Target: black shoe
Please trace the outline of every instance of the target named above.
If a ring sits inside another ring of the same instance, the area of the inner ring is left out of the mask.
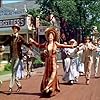
[[[48,95],[51,95],[52,94],[52,90],[49,90]]]
[[[12,88],[9,88],[7,95],[10,95],[12,92]]]
[[[74,81],[72,79],[70,82],[70,85],[73,85],[74,83]]]
[[[15,91],[18,92],[22,89],[22,86],[18,86],[17,90]]]
[[[29,75],[28,73],[26,76],[26,79],[31,77],[30,73]]]
[[[73,85],[75,83],[73,82],[75,81],[71,80],[69,81],[68,81],[67,85]]]

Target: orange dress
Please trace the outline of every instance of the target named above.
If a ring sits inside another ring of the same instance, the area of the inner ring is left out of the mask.
[[[32,42],[36,47],[41,48],[45,48],[46,52],[45,63],[45,69],[41,85],[40,90],[44,96],[47,95],[52,96],[56,94],[58,92],[60,92],[59,81],[57,75],[57,58],[56,55],[57,57],[56,52],[57,48],[66,48],[68,47],[63,44],[58,44],[55,40],[53,44],[52,50],[48,50],[48,42],[44,43],[45,44],[40,44],[34,41],[35,42]]]
[[[48,45],[45,46],[46,50],[46,55],[47,55],[45,59],[45,70],[42,81],[40,91],[41,89],[41,91],[44,95],[47,94],[51,96],[52,95],[54,95],[58,92],[60,92],[59,82],[57,76],[57,64],[56,60],[57,62],[56,54],[56,50],[52,49],[53,50],[48,50]],[[54,43],[53,49],[54,48],[56,44]]]

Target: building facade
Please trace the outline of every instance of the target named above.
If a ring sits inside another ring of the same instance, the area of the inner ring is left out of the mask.
[[[38,9],[39,7],[36,3],[35,5],[35,1],[25,1],[21,2],[6,4],[1,4],[0,11],[0,42],[4,42],[7,37],[8,36],[12,34],[12,32],[11,27],[15,24],[17,24],[21,27],[20,34],[24,36],[24,37],[28,42],[28,38],[31,36],[32,38],[33,34],[33,29],[32,31],[28,30],[27,20],[27,16],[28,14],[26,13],[26,9],[34,9],[32,8]],[[4,53],[5,51],[4,55],[9,55],[6,57],[4,56],[4,58],[6,58],[8,57],[9,59],[10,49],[9,51],[9,46],[5,46],[5,50]]]

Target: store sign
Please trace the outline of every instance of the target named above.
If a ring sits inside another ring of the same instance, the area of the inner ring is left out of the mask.
[[[25,18],[17,18],[13,19],[8,19],[0,20],[0,28],[4,28],[13,26],[14,24],[18,24],[20,26],[24,26],[25,24]]]

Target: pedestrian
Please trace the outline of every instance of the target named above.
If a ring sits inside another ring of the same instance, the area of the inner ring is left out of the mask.
[[[23,60],[21,60],[18,67],[16,74],[18,76],[15,76],[19,79],[23,79],[24,77],[24,67]]]
[[[27,50],[27,58],[26,63],[27,61],[27,73],[26,78],[30,77],[29,78],[31,77],[32,67],[33,60],[34,56],[34,53],[32,51],[32,49],[31,51],[28,47]]]
[[[3,44],[2,46],[0,43],[0,68],[1,66],[1,60],[2,60],[5,48]],[[0,88],[2,84],[3,83],[1,79],[0,81]]]
[[[64,61],[65,59],[65,55],[64,48],[62,48],[60,49],[61,53],[61,57],[63,66],[64,73],[66,69],[65,67],[65,63]],[[64,32],[62,31],[60,38],[60,43],[62,44],[67,43],[67,40]]]
[[[98,40],[97,38],[97,43],[95,44],[97,48],[96,49],[94,52],[95,52],[94,57],[94,76],[97,77],[98,70],[100,61],[100,37]]]
[[[78,57],[78,71],[80,74],[80,76],[84,75],[84,64],[82,60],[83,56],[83,50],[79,50],[77,53]],[[80,42],[79,46],[83,46],[85,44],[81,43]]]
[[[90,81],[91,72],[91,68],[93,64],[93,52],[96,48],[97,47],[93,45],[92,40],[88,35],[85,39],[85,42],[83,48],[82,46],[83,50],[83,61],[85,70],[86,84],[89,85]]]
[[[3,44],[6,45],[8,45],[9,43],[10,47],[11,60],[12,70],[12,74],[9,86],[9,89],[8,94],[11,94],[12,93],[12,89],[14,85],[15,82],[16,84],[18,88],[17,87],[17,92],[21,91],[19,90],[22,89],[22,86],[20,82],[17,77],[16,72],[17,74],[17,70],[22,58],[22,53],[21,48],[22,44],[26,45],[27,47],[31,47],[30,46],[20,34],[19,36],[20,26],[18,24],[14,24],[12,27],[13,34],[8,37]]]
[[[78,81],[79,73],[77,69],[78,69],[77,66],[78,66],[77,59],[78,61],[77,57],[77,53],[79,49],[76,47],[74,48],[65,48],[66,55],[65,64],[66,70],[64,74],[63,80],[64,80],[65,82],[66,80],[69,85],[73,85],[75,81],[76,83]],[[73,39],[72,38],[69,42],[70,46],[71,45],[77,46],[77,42]]]
[[[56,51],[57,53],[57,48],[74,47],[73,45],[69,45],[61,44],[57,42],[59,38],[59,34],[56,29],[55,27],[50,27],[46,29],[45,32],[45,36],[47,41],[43,44],[40,44],[36,42],[36,41],[31,38],[30,39],[30,43],[31,41],[33,45],[34,44],[36,47],[41,48],[45,48],[44,52],[45,56],[45,69],[42,81],[40,91],[41,89],[42,94],[45,96],[52,96],[59,92],[60,92],[59,81],[58,82],[57,71],[57,58]]]

